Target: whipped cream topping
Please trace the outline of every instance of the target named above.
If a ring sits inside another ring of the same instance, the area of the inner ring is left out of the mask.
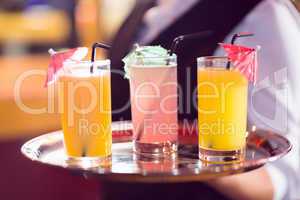
[[[133,66],[136,67],[169,67],[173,65],[174,65],[174,58],[176,61],[176,55],[174,54],[171,56],[167,50],[160,46],[143,46],[135,45],[135,48],[125,57],[121,60],[124,62],[125,78],[129,78],[129,68]]]

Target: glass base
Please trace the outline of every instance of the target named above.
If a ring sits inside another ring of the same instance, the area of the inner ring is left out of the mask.
[[[111,154],[110,156],[104,157],[76,157],[68,156],[66,160],[66,164],[69,166],[77,168],[83,168],[87,169],[88,168],[103,167],[107,167],[111,166]]]
[[[143,143],[136,141],[135,140],[133,149],[135,153],[140,154],[157,157],[168,157],[173,156],[176,154],[177,150],[177,142],[172,142],[154,143]]]
[[[159,157],[151,156],[151,154],[133,154],[133,159],[137,164],[139,168],[142,172],[143,173],[148,174],[146,173],[151,173],[155,172],[160,173],[171,173],[175,174],[178,173],[177,164],[176,153],[174,153],[164,157]]]
[[[203,162],[219,163],[238,162],[240,162],[244,160],[245,156],[245,149],[232,150],[228,151],[216,150],[206,149],[199,147],[199,156],[200,160],[205,161]]]

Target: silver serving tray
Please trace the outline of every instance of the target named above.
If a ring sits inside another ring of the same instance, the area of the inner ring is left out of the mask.
[[[46,165],[59,167],[88,176],[96,177],[102,180],[136,182],[173,182],[202,181],[222,176],[241,173],[258,168],[269,162],[276,160],[288,153],[291,149],[291,144],[287,139],[280,135],[273,132],[262,130],[255,130],[249,133],[247,140],[246,155],[245,160],[239,163],[219,164],[210,164],[202,162],[198,159],[197,138],[196,129],[187,129],[182,125],[180,125],[179,134],[179,148],[177,157],[174,159],[158,159],[138,156],[132,152],[131,131],[132,127],[130,122],[114,122],[112,127],[113,131],[112,160],[110,166],[93,168],[74,167],[67,163],[63,145],[63,136],[61,131],[52,132],[35,138],[25,143],[21,149],[22,153],[28,158]]]

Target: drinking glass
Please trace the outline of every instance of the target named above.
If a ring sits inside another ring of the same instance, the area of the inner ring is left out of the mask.
[[[103,61],[97,61],[93,63],[88,61],[74,62],[68,62],[64,64],[64,68],[59,72],[58,77],[59,103],[61,115],[61,120],[64,137],[64,144],[66,153],[68,157],[68,163],[76,165],[84,165],[91,166],[108,163],[111,155],[112,136],[111,127],[111,94],[110,71],[110,60],[105,60]],[[93,64],[94,71],[91,72],[90,68]]]
[[[197,88],[198,96],[198,123],[199,145],[199,156],[201,160],[215,162],[239,161],[243,159],[246,142],[247,101],[248,83],[247,79],[239,72],[232,67],[227,57],[219,57],[209,56],[207,57],[201,57],[197,59],[198,66],[197,70],[198,84]]]
[[[164,57],[145,57],[137,58],[130,63],[128,74],[129,72],[131,107],[133,129],[134,151],[137,153],[150,154],[158,156],[170,155],[177,151],[177,130],[178,126],[177,121],[177,103],[178,99],[177,90],[177,67],[176,56],[168,56]]]

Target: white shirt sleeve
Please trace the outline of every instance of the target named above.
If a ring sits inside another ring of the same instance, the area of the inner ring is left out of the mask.
[[[291,152],[286,156],[280,160],[270,164],[266,168],[271,178],[274,188],[274,199],[279,200],[287,199],[287,200],[300,198],[300,193],[296,191],[300,186],[299,181],[300,167],[300,153],[299,149],[300,133],[300,32],[300,16],[289,0],[264,0],[250,12],[225,40],[225,42],[229,42],[233,33],[244,32],[253,32],[256,36],[249,38],[240,38],[235,42],[242,45],[253,46],[259,45],[262,47],[258,55],[258,80],[256,85],[249,88],[248,101],[248,125],[254,125],[259,128],[269,129],[284,135],[292,142],[293,147]],[[215,53],[217,55],[225,55],[220,47]]]

